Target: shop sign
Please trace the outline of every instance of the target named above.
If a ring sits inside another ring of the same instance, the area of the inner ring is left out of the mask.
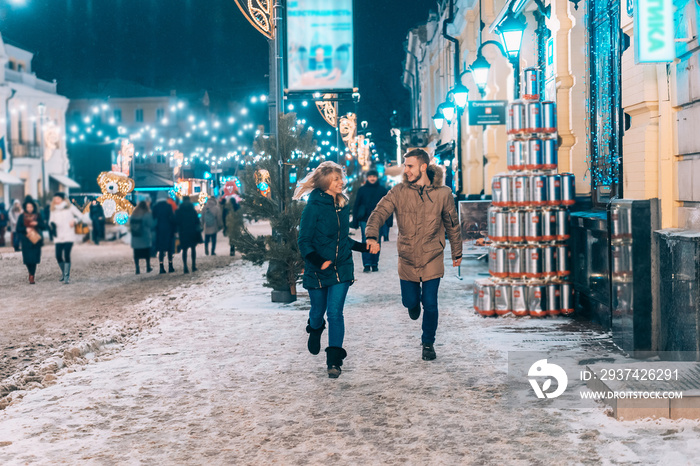
[[[480,125],[505,125],[505,112],[507,104],[507,101],[503,100],[496,100],[494,101],[469,101],[469,125],[473,126]]]
[[[673,0],[635,0],[634,7],[635,53],[635,62],[640,63],[670,62],[675,59],[675,43],[673,23]]]

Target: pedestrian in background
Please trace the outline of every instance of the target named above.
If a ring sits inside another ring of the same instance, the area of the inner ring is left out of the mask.
[[[354,269],[352,250],[363,252],[367,250],[367,244],[357,242],[349,237],[349,217],[350,209],[347,198],[343,193],[345,185],[345,175],[342,167],[334,162],[327,161],[322,163],[301,182],[294,195],[294,199],[299,199],[306,194],[310,194],[302,215],[299,229],[298,242],[300,252],[305,261],[303,285],[309,292],[311,307],[306,331],[309,335],[307,346],[309,351],[316,356],[320,351],[320,338],[325,327],[324,314],[328,315],[329,334],[326,352],[327,372],[330,378],[337,378],[341,373],[341,367],[347,354],[343,348],[344,332],[344,322],[343,309],[348,290],[354,280]]]
[[[214,197],[209,197],[201,212],[201,219],[204,235],[204,241],[205,255],[209,255],[209,244],[211,241],[211,255],[216,255],[215,252],[217,240],[217,233],[223,228],[223,223],[221,210],[217,201]]]
[[[241,226],[243,225],[243,219],[240,209],[240,205],[235,195],[229,198],[224,207],[224,223],[225,227],[224,234],[228,237],[230,249],[229,254],[232,258],[235,254],[235,239],[237,234],[240,233]]]
[[[182,201],[175,214],[175,220],[177,227],[178,235],[182,251],[183,269],[183,273],[187,274],[189,271],[187,264],[187,255],[188,249],[191,250],[192,272],[197,272],[196,261],[196,246],[203,242],[202,237],[202,228],[195,208],[189,196],[184,196]]]
[[[90,205],[89,214],[92,225],[92,237],[94,244],[99,245],[99,241],[105,238],[105,216],[103,208],[100,202],[93,200]]]
[[[22,213],[18,216],[16,231],[20,239],[23,260],[28,272],[28,280],[31,285],[35,284],[35,278],[37,267],[41,260],[41,249],[43,245],[43,236],[42,232],[46,228],[45,223],[38,209],[36,202],[28,195],[22,205]]]
[[[5,238],[7,227],[9,223],[9,214],[5,206],[5,202],[0,202],[0,247],[5,247],[6,243],[6,239]]]
[[[158,201],[153,205],[152,214],[156,223],[155,232],[155,247],[158,254],[160,269],[159,273],[162,274],[166,273],[164,262],[165,255],[167,252],[169,266],[168,267],[168,272],[173,273],[175,270],[173,266],[173,257],[175,245],[175,232],[176,228],[175,221],[175,215],[170,204],[167,202],[167,194],[161,190]]]
[[[49,223],[49,229],[54,237],[55,252],[55,256],[61,272],[61,276],[60,280],[66,284],[70,284],[71,260],[71,253],[74,242],[79,238],[75,230],[77,222],[91,222],[80,211],[76,206],[66,200],[65,194],[61,192],[56,192],[52,199],[48,223]]]
[[[358,190],[353,210],[353,225],[355,228],[360,227],[363,242],[366,241],[365,231],[368,218],[380,200],[387,194],[387,190],[378,181],[378,172],[375,170],[368,170],[366,177],[366,181]],[[366,252],[362,252],[363,272],[378,272],[378,267],[379,253],[373,254]],[[378,243],[381,244],[381,234],[378,239]]]
[[[399,260],[398,270],[403,305],[408,309],[409,316],[413,321],[420,317],[422,301],[424,312],[422,326],[422,360],[435,360],[434,342],[438,324],[438,292],[440,280],[444,273],[445,230],[450,241],[453,266],[459,267],[462,257],[462,242],[459,222],[451,189],[443,185],[443,172],[440,166],[430,164],[430,156],[423,149],[413,149],[404,156],[404,180],[392,189],[378,204],[368,219],[366,232],[368,245],[373,253],[379,250],[379,231],[391,214],[395,212],[399,233],[397,244]]]
[[[17,224],[19,217],[22,213],[22,207],[21,202],[17,199],[15,199],[11,208],[8,214],[12,245],[15,252],[19,252],[21,245],[20,236],[17,232]]]
[[[145,258],[147,267],[147,274],[152,271],[150,260],[151,257],[150,252],[152,244],[153,232],[155,224],[152,214],[146,201],[140,201],[132,213],[129,221],[131,236],[131,246],[133,250],[133,254],[135,266],[135,274],[140,274],[140,260]]]

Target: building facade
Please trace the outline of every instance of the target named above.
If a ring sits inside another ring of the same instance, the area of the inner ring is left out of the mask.
[[[38,78],[32,71],[33,53],[3,42],[0,37],[0,123],[0,137],[4,143],[2,161],[0,165],[0,195],[7,203],[14,199],[21,199],[27,194],[39,199],[57,191],[68,191],[79,187],[77,183],[68,177],[69,167],[65,135],[65,116],[69,101],[66,97],[59,95],[56,90],[56,82],[49,82]]]
[[[427,23],[408,32],[403,82],[411,91],[415,127],[429,128],[435,149],[455,142],[454,167],[462,182],[454,185],[460,198],[491,193],[491,180],[496,173],[506,172],[506,133],[504,125],[470,126],[468,112],[460,112],[438,132],[430,120],[439,105],[449,99],[448,92],[459,83],[469,90],[469,101],[517,99],[516,83],[523,68],[538,67],[541,76],[540,93],[557,104],[558,170],[575,174],[578,211],[572,216],[574,268],[579,309],[621,336],[619,341],[630,350],[665,350],[670,339],[662,322],[673,319],[652,296],[662,296],[670,281],[660,274],[666,260],[662,239],[700,230],[700,139],[695,122],[700,121],[700,82],[698,28],[700,5],[692,0],[666,0],[650,9],[646,2],[629,0],[444,0],[438,3],[438,11],[429,13]],[[526,24],[518,57],[510,61],[498,33],[509,16]],[[490,65],[485,89],[479,92],[472,67],[481,55]],[[654,38],[641,32],[652,14],[672,17]],[[621,218],[629,218],[629,242],[620,242],[618,233]],[[687,285],[685,303],[700,301],[699,289]],[[665,47],[671,54],[647,63],[644,58]],[[699,275],[698,261],[693,262],[688,281]],[[690,312],[681,305],[677,312]],[[621,215],[629,207],[632,215]],[[637,294],[646,287],[648,294]],[[694,349],[700,349],[697,337]]]

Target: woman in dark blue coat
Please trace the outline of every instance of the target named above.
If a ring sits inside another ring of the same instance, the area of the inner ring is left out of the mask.
[[[344,173],[341,166],[332,162],[324,162],[317,167],[301,184],[295,193],[295,200],[310,192],[307,204],[303,211],[300,225],[298,241],[300,251],[305,261],[303,285],[309,292],[311,307],[307,328],[309,334],[308,349],[313,354],[320,353],[320,338],[325,327],[324,314],[328,314],[329,334],[329,345],[326,349],[328,374],[332,378],[337,378],[340,374],[343,361],[347,354],[342,347],[344,335],[343,307],[349,287],[354,282],[354,266],[351,250],[363,252],[367,250],[366,244],[357,242],[349,237],[349,211],[348,200],[343,193],[345,185]]]
[[[173,261],[175,229],[176,231],[175,215],[171,206],[165,198],[161,198],[153,205],[152,214],[156,222],[155,233],[155,250],[159,253],[160,273],[162,274],[166,273],[164,262],[165,255],[167,252],[169,265],[168,272],[174,272]]]
[[[189,196],[184,196],[182,202],[175,213],[175,218],[180,244],[182,250],[183,268],[183,273],[189,273],[187,262],[187,255],[188,249],[191,249],[192,268],[192,272],[197,272],[196,261],[196,245],[203,242],[202,235],[202,231],[199,216]]]

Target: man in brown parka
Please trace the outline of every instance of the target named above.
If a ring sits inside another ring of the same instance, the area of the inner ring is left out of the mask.
[[[462,242],[459,222],[451,189],[443,184],[443,171],[439,166],[430,164],[430,156],[423,149],[413,149],[404,156],[404,181],[394,187],[378,204],[367,221],[366,234],[368,247],[373,254],[380,248],[377,240],[380,228],[393,212],[396,217],[398,228],[397,246],[399,258],[398,271],[400,279],[402,303],[407,308],[411,319],[417,320],[420,315],[422,302],[424,311],[422,327],[422,359],[431,360],[437,358],[433,347],[438,323],[438,292],[440,279],[444,274],[445,230],[450,242],[453,267],[459,267],[462,257]]]

